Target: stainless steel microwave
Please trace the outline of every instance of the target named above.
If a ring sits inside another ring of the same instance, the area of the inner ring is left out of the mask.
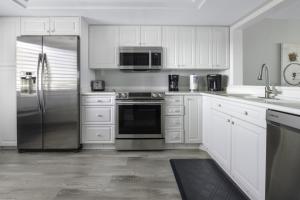
[[[162,57],[163,48],[161,47],[120,47],[119,52],[119,66],[120,70],[130,70],[139,71],[156,70],[160,70],[162,67]]]

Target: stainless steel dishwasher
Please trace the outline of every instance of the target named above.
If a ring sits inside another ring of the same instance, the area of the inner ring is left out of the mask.
[[[266,200],[300,200],[300,188],[299,190],[300,182],[300,116],[290,114],[276,111],[272,110],[267,110],[267,148],[266,195]]]

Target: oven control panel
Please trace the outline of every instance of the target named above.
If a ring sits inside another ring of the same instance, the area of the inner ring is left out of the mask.
[[[164,99],[165,95],[164,92],[118,92],[116,95],[116,99],[122,100],[123,99],[146,99],[144,100],[151,99]]]

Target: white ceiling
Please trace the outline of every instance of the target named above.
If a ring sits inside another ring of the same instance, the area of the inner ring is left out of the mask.
[[[26,0],[18,0],[23,1],[28,5],[27,8],[23,8],[15,3],[11,0],[0,0],[0,16],[83,16],[87,18],[90,23],[113,24],[168,24],[197,25],[230,25],[251,12],[265,3],[270,0],[29,0],[27,4]]]

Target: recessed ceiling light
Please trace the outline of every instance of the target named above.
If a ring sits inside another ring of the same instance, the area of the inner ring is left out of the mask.
[[[28,7],[27,6],[27,4],[29,0],[11,0],[20,6],[24,8]]]

